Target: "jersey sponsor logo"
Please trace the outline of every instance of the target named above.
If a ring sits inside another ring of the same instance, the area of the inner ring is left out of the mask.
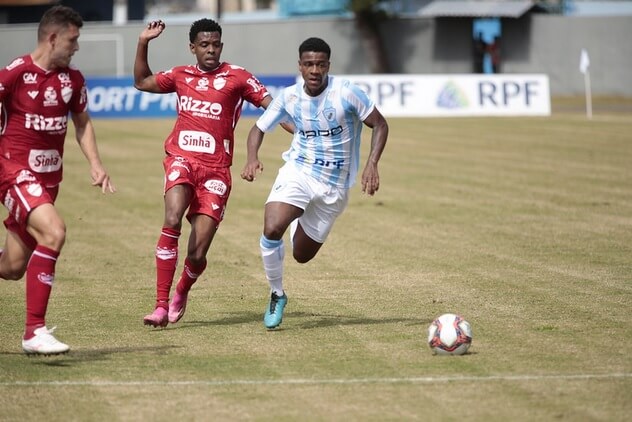
[[[195,88],[195,90],[200,91],[208,91],[209,82],[207,78],[205,77],[198,79],[197,85]]]
[[[25,84],[33,84],[37,83],[37,74],[27,72],[22,75],[23,80]]]
[[[213,154],[215,151],[215,140],[212,135],[205,132],[195,131],[181,131],[179,135],[178,143],[181,149],[188,151],[208,153]]]
[[[318,137],[329,137],[338,135],[344,131],[341,125],[336,127],[331,129],[326,129],[306,130],[308,131],[300,130],[299,132],[300,136],[307,139]]]
[[[73,90],[71,86],[63,86],[61,90],[62,98],[65,104],[66,103],[67,104],[70,100],[72,96],[73,92]]]
[[[213,81],[213,87],[217,90],[221,90],[226,84],[226,79],[222,77],[216,77]]]
[[[299,156],[296,161],[300,162],[316,165],[324,167],[341,169],[344,167],[345,161],[344,159],[333,161],[326,160],[319,158],[312,159],[303,156]]]
[[[38,96],[39,92],[40,91],[28,91],[27,94],[33,99],[34,99]]]
[[[255,92],[258,92],[262,90],[263,88],[263,86],[259,80],[255,77],[252,77],[247,80],[247,84],[248,84],[252,87]]]
[[[226,185],[223,181],[215,179],[212,179],[208,180],[204,183],[204,187],[210,192],[221,196],[225,194],[227,190],[227,186]]]
[[[17,58],[7,66],[6,65],[6,69],[10,71],[11,70],[25,63],[23,59],[21,58]]]
[[[26,113],[25,116],[25,129],[32,129],[38,131],[61,132],[67,130],[67,116],[44,117],[44,116],[38,114]]]
[[[11,195],[10,196],[10,191],[7,191],[3,202],[9,213],[10,214],[12,214],[13,210],[13,208],[15,205],[15,201]]]
[[[61,156],[57,150],[45,150],[33,149],[30,150],[28,160],[29,166],[35,173],[48,173],[60,170],[62,164],[62,160]]]
[[[58,105],[57,97],[57,93],[55,92],[54,88],[50,86],[46,88],[44,95],[45,100],[43,101],[44,106],[54,106]]]
[[[65,72],[62,72],[58,74],[58,78],[61,83],[63,84],[67,84],[71,82],[71,79],[69,74]]]
[[[82,86],[80,93],[80,104],[87,104],[88,93],[87,90],[86,85]]]
[[[27,170],[21,170],[20,174],[16,177],[16,184],[19,184],[25,182],[32,182],[36,180],[35,176],[29,171]]]
[[[222,105],[219,103],[215,103],[208,101],[199,100],[188,96],[181,96],[179,103],[179,109],[182,111],[188,111],[192,113],[197,116],[215,118],[221,114],[222,110]]]

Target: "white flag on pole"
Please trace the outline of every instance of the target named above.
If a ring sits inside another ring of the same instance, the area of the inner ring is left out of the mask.
[[[586,74],[587,71],[590,64],[588,53],[585,48],[581,50],[581,51],[579,67],[580,72]]]

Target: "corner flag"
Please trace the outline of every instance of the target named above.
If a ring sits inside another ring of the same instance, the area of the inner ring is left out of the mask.
[[[590,84],[590,80],[589,67],[590,63],[588,53],[585,48],[581,50],[579,68],[580,72],[584,74],[585,87],[586,95],[586,110],[587,116],[590,120],[592,117],[592,105]]]
[[[580,72],[585,73],[583,74],[587,73],[590,63],[588,53],[585,48],[581,50],[579,68]]]

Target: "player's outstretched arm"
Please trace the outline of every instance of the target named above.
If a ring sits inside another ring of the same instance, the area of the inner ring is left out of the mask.
[[[263,172],[263,163],[260,162],[258,158],[258,151],[263,141],[264,134],[255,123],[248,134],[247,143],[247,161],[241,173],[241,178],[250,182],[255,181],[257,173]]]
[[[138,90],[157,93],[161,92],[155,80],[153,73],[150,68],[148,62],[148,45],[151,40],[158,37],[165,28],[165,23],[160,20],[149,22],[140,35],[138,40],[134,66],[134,85]]]
[[[380,179],[379,181],[378,163],[386,144],[389,130],[388,123],[376,107],[364,121],[364,124],[372,129],[371,144],[369,156],[363,172],[361,181],[362,187],[362,192],[373,195],[379,190]]]
[[[101,187],[102,193],[114,193],[116,189],[102,163],[100,157],[97,146],[94,128],[88,112],[85,111],[80,113],[73,113],[72,118],[75,126],[76,138],[82,151],[90,165],[91,177],[93,181],[92,185]]]

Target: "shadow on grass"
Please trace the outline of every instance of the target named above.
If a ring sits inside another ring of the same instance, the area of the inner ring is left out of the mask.
[[[0,352],[0,355],[22,355],[34,364],[56,367],[62,367],[71,366],[77,363],[98,361],[107,359],[111,355],[119,354],[146,353],[162,355],[173,349],[181,348],[185,346],[168,345],[168,346],[119,347],[104,348],[88,350],[82,349],[72,349],[67,354],[46,356],[40,355],[28,355],[18,352]]]
[[[334,314],[322,314],[310,312],[296,312],[286,311],[284,315],[284,328],[288,329],[294,327],[305,329],[325,328],[336,326],[365,325],[390,324],[396,324],[403,323],[407,325],[419,325],[425,322],[414,318],[369,318],[365,316],[354,316]],[[244,312],[240,313],[231,313],[227,317],[204,321],[199,320],[189,321],[181,321],[176,325],[169,325],[169,329],[184,329],[208,326],[222,326],[255,323],[263,324],[263,312]]]

